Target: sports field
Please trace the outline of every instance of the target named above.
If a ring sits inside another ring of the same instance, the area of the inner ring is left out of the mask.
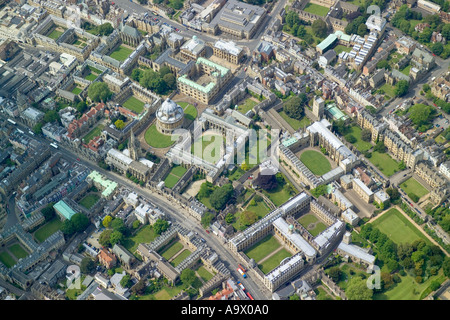
[[[145,103],[138,99],[133,96],[132,96],[126,100],[123,104],[123,107],[132,111],[136,113],[136,114],[140,114],[144,109],[144,107]]]
[[[156,127],[156,124],[152,124],[147,130],[145,133],[145,140],[147,144],[155,148],[166,148],[172,146],[176,141],[176,139],[172,140],[172,135],[166,135],[159,132]]]
[[[80,200],[79,204],[86,208],[87,209],[91,209],[91,207],[101,198],[96,194],[89,194]]]
[[[311,3],[308,3],[304,9],[302,10],[311,13],[316,14],[320,16],[326,16],[330,9],[326,7]]]
[[[376,151],[372,152],[372,157],[368,160],[373,164],[384,174],[389,177],[399,170],[398,167],[399,163],[393,159],[386,153],[380,153]]]
[[[165,185],[166,187],[171,189],[179,180],[184,174],[187,170],[187,169],[181,166],[177,166],[173,167],[164,181],[165,181]]]
[[[62,227],[63,222],[57,217],[55,217],[43,226],[37,230],[34,234],[35,239],[40,243],[41,243],[46,240],[46,239],[57,231]]]
[[[415,179],[411,177],[400,185],[400,187],[407,193],[405,194],[413,193],[417,195],[420,198],[424,196],[430,192]]]
[[[260,261],[271,253],[278,249],[281,245],[276,238],[272,235],[268,235],[260,241],[258,242],[248,249],[243,252],[251,259],[253,258],[256,262]]]
[[[425,240],[428,244],[432,244],[431,243],[428,238],[419,230],[405,217],[397,209],[393,208],[387,212],[377,219],[372,223],[373,226],[378,228],[381,232],[385,233],[391,240],[398,244],[403,243],[411,243],[416,240],[421,239]]]
[[[109,55],[110,57],[119,61],[123,61],[134,51],[121,45],[117,48]]]
[[[320,176],[330,171],[331,169],[331,165],[327,158],[319,152],[318,151],[310,150],[306,150],[300,155],[300,159],[305,165],[314,175]]]

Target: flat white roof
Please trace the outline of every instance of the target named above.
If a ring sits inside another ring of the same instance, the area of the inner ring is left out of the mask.
[[[309,195],[304,192],[302,192],[291,199],[289,200],[281,206],[281,209],[285,211],[283,212],[288,212],[305,201],[307,201],[310,197]]]
[[[133,160],[121,152],[113,148],[111,148],[108,152],[111,156],[122,161],[127,164],[131,164],[133,161]]]

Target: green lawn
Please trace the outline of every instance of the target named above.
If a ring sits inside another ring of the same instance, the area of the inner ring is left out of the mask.
[[[280,111],[279,113],[284,120],[296,131],[302,128],[307,126],[312,122],[305,116],[300,120],[295,119],[288,116],[284,111]]]
[[[331,296],[321,287],[319,287],[314,290],[316,294],[316,300],[334,300],[332,296]]]
[[[177,166],[173,167],[164,181],[165,181],[165,185],[166,187],[171,189],[179,180],[184,174],[187,170],[187,169],[181,166]]]
[[[75,86],[72,90],[71,92],[76,95],[80,94],[82,92],[82,88],[81,90],[78,86]]]
[[[243,104],[238,105],[237,111],[238,111],[243,114],[245,114],[255,106],[259,103],[250,98],[247,98],[244,102]]]
[[[264,274],[268,273],[278,266],[282,260],[288,257],[291,257],[292,255],[290,252],[283,248],[258,266]]]
[[[197,118],[198,112],[195,106],[186,102],[177,102],[177,104],[181,106],[183,108],[185,117],[188,120],[193,121]]]
[[[52,31],[47,37],[48,37],[54,40],[58,39],[63,33],[64,32],[59,31],[55,29],[55,30]]]
[[[169,300],[173,297],[177,295],[182,291],[183,287],[182,285],[178,285],[174,287],[172,287],[168,285],[166,285],[159,291],[155,293],[150,294],[141,296],[138,296],[138,300]]]
[[[248,249],[243,252],[251,259],[253,258],[256,262],[260,261],[261,260],[269,254],[279,248],[281,245],[276,238],[272,235],[268,235]]]
[[[156,124],[152,124],[147,130],[145,133],[145,141],[151,146],[155,148],[166,148],[171,146],[176,142],[175,135],[166,135],[159,132],[156,127]],[[172,136],[174,136],[174,140],[172,140]]]
[[[62,227],[63,222],[57,217],[55,217],[40,228],[34,233],[34,236],[39,243],[41,243],[46,240],[46,239],[57,231]]]
[[[247,210],[251,211],[256,213],[259,218],[261,218],[265,216],[266,214],[270,212],[270,210],[267,206],[264,201],[259,201],[258,203],[257,201],[255,206],[251,205],[248,205],[246,209]]]
[[[228,178],[230,181],[234,181],[239,179],[239,178],[246,172],[239,167],[235,167],[237,168],[233,171],[233,173],[228,176]]]
[[[310,169],[312,173],[318,176],[320,176],[330,171],[331,169],[331,165],[327,158],[321,153],[317,151],[311,150],[306,150],[301,154],[300,159],[305,165],[309,169]]]
[[[406,242],[411,243],[416,240],[421,239],[425,240],[428,244],[432,244],[431,243],[428,238],[419,230],[405,217],[397,209],[393,208],[387,212],[377,219],[372,223],[373,226],[378,228],[381,232],[385,233],[391,240],[398,244]]]
[[[330,9],[326,7],[311,3],[308,3],[304,9],[303,11],[305,11],[311,13],[316,14],[320,16],[326,16]]]
[[[390,97],[391,98],[395,97],[394,87],[391,85],[387,83],[385,83],[378,89],[382,89],[386,95]]]
[[[400,186],[407,194],[412,193],[416,194],[419,198],[423,197],[424,196],[430,192],[415,179],[411,177],[400,185]]]
[[[410,68],[411,70],[411,66],[409,63],[406,67],[401,70],[402,73],[408,76],[409,76]]]
[[[28,256],[28,253],[21,245],[17,243],[8,248],[11,253],[19,260],[19,259],[24,258]]]
[[[209,272],[204,266],[201,266],[197,271],[197,272],[203,280],[204,281],[206,282],[210,280],[214,275]]]
[[[373,300],[419,300],[424,298],[423,294],[425,290],[430,291],[427,290],[431,283],[435,280],[442,280],[442,278],[446,278],[442,274],[442,270],[437,274],[439,275],[432,276],[422,283],[417,283],[414,276],[408,274],[405,276],[400,276],[401,282],[397,284],[391,289],[381,294],[373,294]]]
[[[311,214],[307,214],[302,216],[297,220],[303,227],[307,228],[309,224],[318,222],[319,221],[317,217],[315,215]]]
[[[262,190],[262,191],[271,201],[276,207],[280,206],[290,199],[293,196],[287,188],[287,185],[290,185],[290,186],[294,192],[292,193],[297,193],[297,191],[294,186],[292,186],[288,181],[284,175],[283,176],[285,181],[285,185],[283,186],[279,185],[275,188],[272,190]]]
[[[97,194],[92,194],[92,193],[87,195],[82,199],[80,200],[79,204],[86,208],[87,210],[91,209],[92,207],[100,198]]]
[[[386,153],[380,153],[376,151],[373,151],[370,159],[368,159],[371,163],[375,165],[382,173],[389,177],[399,170],[398,167],[399,163],[393,159]]]
[[[134,51],[121,45],[117,48],[109,55],[110,57],[119,61],[123,61]]]
[[[1,262],[8,268],[10,268],[16,264],[16,262],[14,259],[8,252],[4,251],[2,252],[0,252],[0,262]]]
[[[183,244],[177,241],[160,253],[162,257],[163,257],[167,260],[171,259],[172,257],[182,249],[183,249]]]
[[[136,114],[140,114],[144,109],[144,107],[145,103],[138,99],[133,96],[132,96],[126,100],[123,104],[123,107],[132,111],[136,113]]]
[[[83,142],[87,144],[88,143],[95,137],[100,135],[105,126],[100,124],[94,128],[87,134],[83,137]]]
[[[324,223],[320,222],[318,222],[313,229],[308,229],[308,230],[313,237],[315,237],[321,233],[323,231],[327,229],[327,227]]]
[[[349,134],[351,134],[358,140],[353,144],[360,152],[364,152],[368,150],[372,147],[372,144],[369,142],[365,141],[361,139],[361,133],[362,129],[359,127],[355,125],[349,128]]]
[[[172,266],[175,267],[188,257],[192,252],[187,249],[186,249],[182,251],[171,263]]]
[[[99,75],[97,75],[90,73],[86,76],[85,75],[85,79],[89,81],[94,81],[97,77]]]
[[[196,156],[208,162],[212,163],[216,163],[221,157],[221,151],[224,138],[222,135],[215,133],[208,132],[203,135],[194,142],[191,146],[191,153]]]
[[[341,54],[340,53],[345,51],[346,52],[350,52],[352,49],[353,48],[342,45],[337,45],[334,49],[337,55]]]
[[[157,236],[151,225],[145,225],[133,236],[125,239],[122,244],[123,246],[133,254],[140,243],[149,243],[153,241]]]

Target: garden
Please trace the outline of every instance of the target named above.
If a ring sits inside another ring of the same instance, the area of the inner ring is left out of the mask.
[[[301,161],[313,174],[317,176],[321,176],[331,170],[331,165],[328,159],[324,155],[317,151],[313,150],[305,150],[300,156]]]

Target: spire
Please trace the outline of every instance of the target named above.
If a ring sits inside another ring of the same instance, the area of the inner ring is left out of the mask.
[[[138,150],[136,143],[135,136],[133,130],[131,128],[130,135],[128,146],[129,154],[130,158],[136,161],[137,161],[139,157]]]

